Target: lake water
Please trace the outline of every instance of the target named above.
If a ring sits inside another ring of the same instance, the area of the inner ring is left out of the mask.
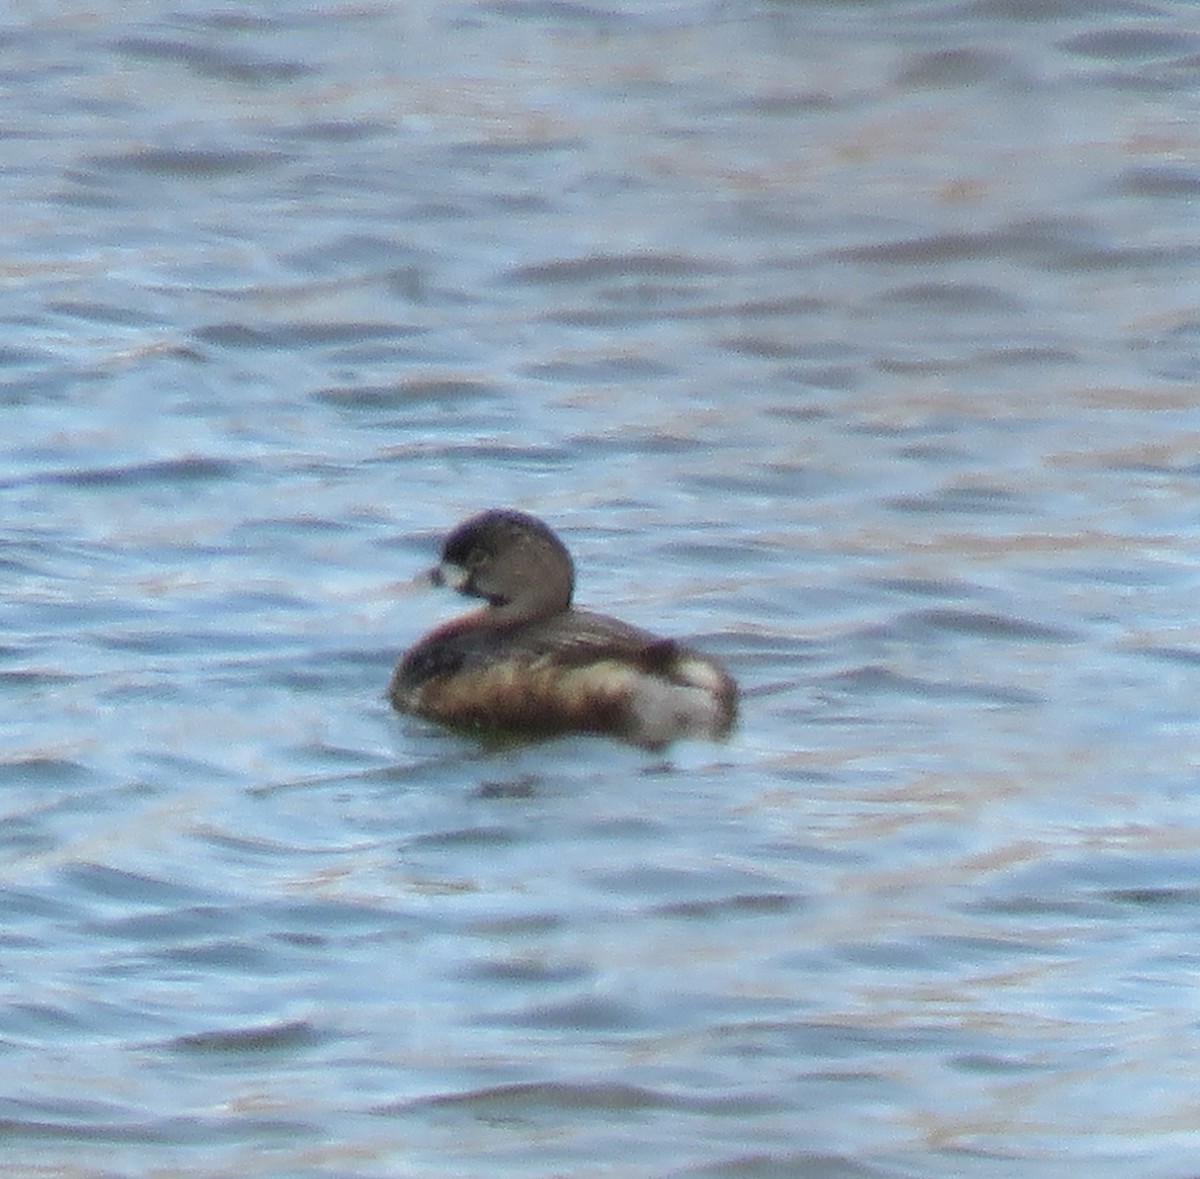
[[[12,4],[2,19],[0,387],[0,1159],[8,1179],[379,1179],[459,1177],[1193,1179],[1200,1167],[1200,10],[1194,4],[1069,0],[546,2],[115,3]],[[399,652],[462,603],[411,584],[455,522],[498,504],[542,515],[575,551],[581,603],[688,641],[726,661],[745,689],[742,724],[728,744],[687,743],[661,756],[586,737],[496,752],[390,711],[382,695]]]

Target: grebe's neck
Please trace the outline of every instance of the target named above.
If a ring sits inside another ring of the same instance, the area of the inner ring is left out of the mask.
[[[546,620],[570,610],[570,598],[526,594],[515,601],[487,605],[464,612],[444,622],[433,630],[428,637],[441,639],[471,631],[506,631],[527,624]]]
[[[542,621],[566,612],[570,607],[570,592],[561,592],[561,587],[547,585],[526,589],[515,600],[495,603],[472,615],[478,623],[491,629],[507,629],[527,623]]]
[[[570,609],[573,590],[573,569],[568,558],[564,562],[556,551],[533,548],[521,553],[519,566],[511,570],[513,576],[499,576],[495,578],[497,584],[484,588],[490,604],[476,619],[477,624],[493,629],[508,629],[522,624],[543,621],[561,614]]]

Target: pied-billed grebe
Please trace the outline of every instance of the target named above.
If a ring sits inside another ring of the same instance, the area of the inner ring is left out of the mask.
[[[493,734],[548,735],[569,732],[606,733],[653,749],[682,736],[721,737],[729,732],[736,716],[737,685],[717,663],[680,645],[607,616],[571,608],[575,569],[569,553],[557,536],[540,520],[516,510],[486,510],[460,525],[446,538],[432,581],[486,600],[488,605],[436,628],[403,656],[390,682],[389,697],[394,707],[452,726]]]

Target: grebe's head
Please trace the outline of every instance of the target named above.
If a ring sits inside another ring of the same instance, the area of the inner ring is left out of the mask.
[[[570,606],[574,581],[573,561],[564,545],[548,526],[529,514],[507,509],[492,509],[461,523],[444,541],[440,565],[432,572],[433,580],[466,595],[482,598],[514,617],[531,618],[548,616],[565,610]]]

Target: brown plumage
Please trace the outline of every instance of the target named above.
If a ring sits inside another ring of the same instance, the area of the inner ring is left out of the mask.
[[[724,737],[736,717],[737,687],[720,665],[676,643],[607,616],[571,608],[575,569],[566,547],[544,523],[524,513],[499,509],[482,513],[459,526],[447,537],[433,581],[486,600],[488,605],[435,628],[402,658],[392,678],[388,695],[394,707],[452,726],[494,735],[548,735],[572,731],[606,733],[655,749],[683,736]]]

